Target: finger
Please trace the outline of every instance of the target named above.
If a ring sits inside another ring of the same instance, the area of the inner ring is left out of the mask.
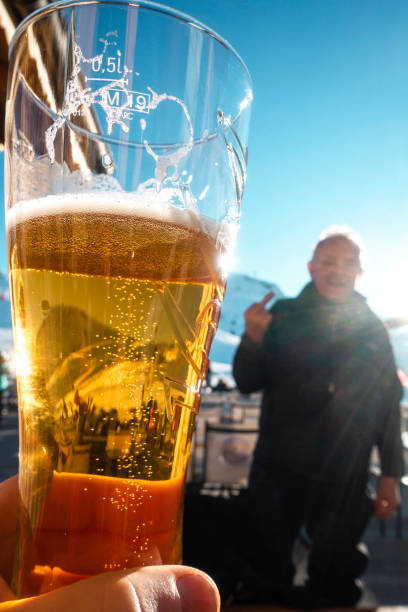
[[[218,612],[220,608],[220,600],[217,588],[212,580],[204,573],[189,567],[178,566],[173,566],[174,578],[169,580],[168,573],[159,566],[155,566],[141,569],[145,574],[151,580],[152,588],[157,589],[156,583],[158,575],[164,577],[162,596],[158,602],[158,608],[171,612],[180,610],[184,612]],[[136,580],[133,574],[131,580],[142,604],[142,610],[147,612],[151,610],[151,598],[149,595],[149,589],[144,589],[140,582]],[[174,589],[175,594],[174,603],[171,594]]]
[[[273,291],[269,291],[265,296],[259,303],[259,304],[261,307],[265,307],[268,302],[275,296],[275,292]]]
[[[0,576],[0,602],[8,601],[10,600],[14,600],[15,596],[4,579]]]
[[[0,482],[0,538],[2,538],[6,535],[15,530],[17,516],[18,494],[18,477],[15,476]]]
[[[15,546],[17,518],[18,494],[18,478],[15,476],[0,483],[0,574],[9,582],[11,578],[12,568]]]
[[[396,507],[390,503],[387,499],[378,499],[375,508],[375,514],[377,518],[382,519],[386,519],[390,518],[396,509]]]
[[[377,519],[381,520],[385,520],[385,521],[390,519],[392,515],[392,513],[383,513],[381,514],[377,514],[375,515]]]
[[[130,612],[220,612],[220,598],[216,587],[212,580],[204,573],[186,566],[151,566],[134,570],[115,572],[110,572],[86,579],[35,598],[2,604],[0,608],[1,612],[57,612]]]
[[[389,518],[390,515],[389,512],[380,508],[375,511],[375,514],[376,518],[380,519],[382,519],[380,520]]]

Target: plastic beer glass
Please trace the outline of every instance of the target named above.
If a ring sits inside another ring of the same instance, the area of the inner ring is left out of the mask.
[[[215,32],[190,17],[157,4],[145,2],[70,0],[51,4],[33,14],[19,26],[11,42],[6,127],[6,223],[19,405],[19,535],[13,588],[19,596],[35,595],[99,572],[152,564],[181,563],[183,490],[193,428],[225,288],[227,260],[234,246],[246,174],[248,124],[252,93],[248,70],[234,49]]]

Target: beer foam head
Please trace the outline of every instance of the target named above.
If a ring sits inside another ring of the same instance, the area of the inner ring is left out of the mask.
[[[198,214],[195,210],[182,208],[173,204],[175,198],[174,189],[163,189],[159,191],[150,189],[142,192],[118,192],[97,190],[93,191],[73,193],[66,193],[17,202],[6,213],[6,225],[8,231],[16,225],[36,218],[60,215],[91,214],[110,214],[151,218],[189,227],[194,230],[201,231],[215,238],[219,233],[220,224],[205,215]]]

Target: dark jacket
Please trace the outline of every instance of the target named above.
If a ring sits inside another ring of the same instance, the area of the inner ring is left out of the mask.
[[[317,292],[313,284],[309,282],[297,298],[277,301],[271,310],[273,318],[261,345],[244,336],[234,358],[234,375],[240,392],[248,393],[264,389],[260,420],[260,433],[253,460],[265,468],[281,465],[290,470],[322,480],[346,482],[352,477],[366,478],[372,449],[376,444],[379,450],[383,475],[398,477],[403,473],[400,415],[401,389],[387,332],[382,323],[370,309],[361,295],[354,291],[346,304],[338,304],[328,300]]]

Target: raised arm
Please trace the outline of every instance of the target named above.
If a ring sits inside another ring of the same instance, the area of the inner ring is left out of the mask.
[[[244,313],[245,321],[245,332],[243,336],[234,358],[233,369],[233,373],[239,390],[243,393],[249,393],[257,391],[261,389],[265,386],[266,379],[264,351],[262,345],[262,341],[266,331],[272,321],[273,317],[272,313],[266,309],[266,304],[274,296],[274,292],[269,292],[262,300],[251,305]]]

